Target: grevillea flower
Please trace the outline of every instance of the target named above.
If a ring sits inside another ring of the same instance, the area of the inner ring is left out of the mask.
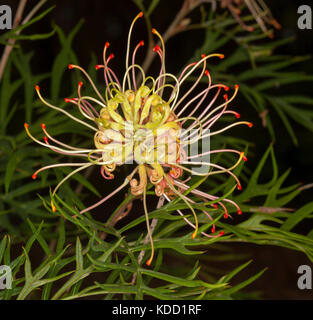
[[[146,264],[150,265],[154,254],[154,248],[146,201],[148,187],[154,186],[156,196],[163,197],[169,202],[179,197],[193,213],[194,223],[177,210],[182,217],[194,230],[191,238],[195,238],[198,232],[198,218],[192,205],[195,201],[187,196],[188,193],[210,203],[213,208],[222,208],[226,219],[229,215],[225,204],[234,205],[239,215],[242,211],[235,202],[229,199],[221,199],[216,196],[188,186],[187,181],[194,175],[206,177],[218,174],[227,174],[233,177],[239,190],[241,189],[241,184],[232,170],[237,167],[242,160],[247,160],[243,152],[232,149],[207,150],[189,154],[186,149],[199,144],[205,145],[205,140],[238,125],[245,124],[251,127],[252,123],[245,121],[235,122],[215,131],[210,130],[222,115],[228,114],[240,117],[238,113],[227,108],[235,97],[239,88],[236,84],[232,90],[223,84],[213,84],[210,73],[206,68],[208,59],[215,58],[223,59],[225,55],[219,54],[202,55],[201,59],[186,66],[178,77],[165,71],[165,48],[163,39],[157,30],[152,29],[152,33],[159,38],[161,46],[155,46],[154,50],[161,62],[161,67],[157,77],[146,76],[144,71],[136,61],[136,52],[144,45],[143,41],[138,42],[130,57],[130,47],[132,31],[135,23],[143,14],[139,13],[131,24],[128,36],[126,59],[126,71],[121,83],[109,64],[114,54],[108,55],[109,42],[105,44],[103,54],[103,65],[97,65],[96,69],[103,70],[106,87],[102,95],[84,69],[76,65],[70,64],[68,69],[79,69],[87,79],[94,90],[95,96],[84,96],[82,92],[83,82],[78,82],[77,98],[65,98],[66,102],[74,104],[85,119],[79,118],[64,110],[47,102],[41,95],[40,88],[36,86],[37,95],[45,105],[61,112],[80,124],[87,127],[94,132],[93,146],[89,149],[85,149],[68,145],[51,136],[48,132],[46,126],[42,123],[42,129],[45,135],[43,142],[33,137],[29,130],[29,125],[25,123],[26,132],[35,142],[60,154],[81,157],[86,162],[60,163],[40,168],[32,175],[34,180],[41,171],[51,168],[67,166],[78,167],[61,180],[53,190],[51,204],[52,210],[57,211],[52,198],[62,184],[74,174],[92,166],[99,166],[102,177],[108,180],[113,179],[116,167],[137,164],[121,185],[95,204],[81,211],[80,214],[93,209],[102,204],[129,184],[131,194],[142,197],[148,233],[151,244],[151,255]],[[228,168],[209,161],[202,161],[205,155],[232,153],[239,156],[237,162]],[[211,238],[222,236],[224,231],[217,232],[211,216],[206,210],[202,211],[212,223],[211,233],[200,232],[203,236]],[[180,95],[181,86],[197,69],[201,73],[184,94]],[[207,80],[207,88],[190,97],[204,76]],[[225,98],[221,104],[214,106],[221,95]],[[199,165],[205,168],[205,172],[196,171]],[[229,97],[227,91],[234,91]],[[206,101],[212,92],[213,97]]]

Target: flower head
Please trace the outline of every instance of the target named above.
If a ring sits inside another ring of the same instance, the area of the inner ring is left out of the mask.
[[[208,59],[216,58],[223,59],[223,54],[202,55],[200,59],[186,66],[178,77],[165,71],[165,47],[162,37],[156,29],[152,29],[152,33],[160,40],[161,46],[155,46],[153,50],[159,57],[161,64],[160,73],[154,78],[146,75],[141,66],[136,63],[136,52],[144,45],[143,40],[139,42],[130,56],[131,35],[135,23],[143,14],[139,13],[133,21],[129,31],[125,66],[126,70],[121,83],[109,64],[114,55],[108,54],[109,42],[105,44],[103,52],[103,64],[95,66],[97,70],[103,70],[106,87],[102,95],[86,71],[78,65],[70,64],[68,69],[78,69],[83,73],[94,90],[95,96],[83,96],[83,82],[78,82],[76,98],[66,98],[65,102],[76,105],[84,119],[76,117],[62,108],[52,105],[41,96],[40,88],[36,86],[37,95],[45,105],[61,112],[80,124],[87,127],[95,133],[91,149],[86,149],[70,146],[51,136],[48,132],[46,126],[42,123],[42,129],[45,135],[43,143],[31,135],[28,124],[24,124],[27,134],[37,143],[58,153],[83,158],[85,162],[59,163],[41,168],[32,175],[34,180],[41,171],[55,167],[69,166],[78,167],[60,181],[53,191],[52,197],[64,182],[76,173],[92,166],[99,166],[102,177],[107,180],[114,179],[114,172],[117,167],[136,164],[134,169],[129,174],[121,185],[95,204],[81,211],[80,214],[93,209],[106,201],[128,185],[132,194],[136,196],[142,195],[148,232],[151,244],[151,256],[146,264],[150,265],[154,254],[152,235],[149,225],[149,219],[146,200],[148,187],[154,186],[155,195],[164,197],[168,201],[179,197],[193,213],[194,223],[177,210],[182,217],[194,230],[192,238],[196,237],[199,228],[197,215],[192,205],[194,201],[185,194],[189,193],[204,200],[212,202],[212,208],[222,208],[225,218],[229,217],[225,203],[235,206],[239,215],[241,211],[235,202],[229,199],[220,199],[216,196],[188,186],[187,182],[192,175],[207,177],[223,173],[233,176],[239,191],[242,185],[232,170],[237,167],[242,160],[247,160],[243,152],[232,149],[211,150],[208,148],[201,152],[187,152],[191,149],[195,150],[200,145],[204,146],[211,137],[238,125],[245,124],[251,127],[252,123],[245,121],[238,121],[215,131],[210,130],[222,115],[228,114],[240,117],[238,113],[227,108],[239,90],[238,84],[232,89],[222,84],[213,84],[210,73],[206,68]],[[207,160],[203,161],[204,157],[220,153],[231,153],[239,155],[235,164],[227,168]],[[184,94],[180,94],[181,86],[199,69],[201,73]],[[223,236],[223,232],[217,232],[212,218],[208,211],[202,210],[212,222],[212,235],[201,231],[201,234],[209,238]],[[191,95],[203,77],[207,79],[207,87],[192,97]],[[216,106],[214,106],[222,94],[225,100]],[[57,210],[52,199],[51,204],[53,211]],[[214,93],[213,97],[208,101],[209,94]],[[199,171],[199,165],[205,170]]]

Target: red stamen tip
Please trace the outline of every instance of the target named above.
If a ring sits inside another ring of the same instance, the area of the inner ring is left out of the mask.
[[[243,159],[246,163],[248,160],[249,159],[245,156],[243,156]]]
[[[71,64],[69,64],[68,67],[69,69],[73,69],[73,65]]]
[[[239,113],[235,113],[235,117],[238,118],[242,117],[241,116]]]
[[[114,54],[112,52],[109,56],[109,59],[113,59],[114,58]]]
[[[228,213],[225,213],[224,216],[225,219],[229,218],[228,217]]]
[[[224,88],[225,91],[228,91],[229,89],[228,85],[227,87],[226,85]]]
[[[237,85],[239,84],[235,85],[235,87],[234,87],[236,90],[239,89],[239,85]]]
[[[250,128],[253,127],[253,123],[249,122],[251,123],[248,123],[248,125]]]
[[[41,123],[41,128],[44,129],[46,128],[46,125],[43,123]]]
[[[219,57],[220,59],[224,59],[225,57],[225,55],[224,54],[220,54]]]
[[[38,92],[40,89],[41,88],[37,85],[36,84],[35,88]]]
[[[107,43],[106,41],[105,46],[107,49],[110,45],[110,43],[108,42]]]
[[[237,184],[237,188],[238,190],[242,190],[242,186],[239,184]]]
[[[239,208],[237,212],[239,216],[240,214],[241,216],[242,212]]]
[[[95,65],[95,69],[97,70],[101,68],[101,65]]]
[[[144,46],[144,41],[143,40],[139,42],[140,47],[141,46]]]
[[[215,233],[215,226],[213,225],[211,229],[211,232],[214,233]]]
[[[157,51],[161,50],[159,46],[160,45],[156,45],[153,49],[153,51],[157,52]]]
[[[223,96],[226,101],[228,100],[228,95],[226,94]]]
[[[220,231],[219,235],[222,236],[226,233],[224,231]]]
[[[212,207],[216,209],[218,208],[218,205],[216,204],[212,204]]]
[[[205,70],[205,75],[208,76],[209,76],[209,71],[207,70]]]
[[[66,103],[70,102],[70,99],[68,98],[64,98],[64,100]]]
[[[83,82],[80,81],[78,84],[79,87],[82,87],[83,86]]]
[[[24,126],[26,128],[30,127],[29,126],[25,121]]]
[[[45,135],[43,139],[46,143],[48,143],[48,139]]]
[[[206,57],[207,56],[203,53],[201,56],[202,59]]]
[[[38,176],[34,173],[32,176],[32,178],[34,181],[37,177]]]

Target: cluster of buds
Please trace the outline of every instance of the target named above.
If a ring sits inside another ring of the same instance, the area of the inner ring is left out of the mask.
[[[26,132],[35,142],[60,154],[78,157],[87,160],[83,162],[59,163],[41,168],[33,174],[34,180],[39,172],[50,168],[66,166],[78,167],[61,180],[53,190],[51,203],[52,211],[56,210],[53,197],[62,184],[76,173],[92,166],[99,166],[102,177],[107,180],[114,179],[114,171],[121,166],[136,164],[122,184],[98,202],[82,210],[80,214],[98,207],[128,185],[132,194],[143,198],[147,229],[151,244],[151,255],[146,264],[151,265],[154,254],[152,234],[150,230],[146,199],[149,185],[154,186],[156,196],[163,197],[169,202],[176,198],[180,198],[192,212],[194,221],[190,221],[180,210],[176,210],[194,230],[191,238],[197,237],[199,226],[197,215],[192,205],[195,201],[186,195],[186,191],[202,200],[212,202],[212,208],[222,208],[225,218],[229,217],[226,204],[234,206],[239,214],[242,213],[238,205],[232,200],[226,198],[221,199],[215,195],[190,187],[187,183],[193,175],[207,177],[218,174],[227,174],[233,177],[238,189],[241,190],[241,185],[236,175],[231,171],[242,162],[247,160],[243,152],[233,149],[203,150],[199,152],[188,152],[188,148],[195,150],[192,146],[205,145],[205,141],[235,126],[243,124],[251,127],[252,123],[245,121],[237,121],[215,131],[210,130],[225,113],[240,118],[240,114],[228,108],[240,88],[236,84],[232,90],[224,84],[213,84],[210,73],[207,69],[207,60],[213,58],[224,59],[224,54],[201,55],[201,59],[186,66],[178,77],[165,71],[165,48],[163,39],[157,30],[152,29],[152,33],[159,38],[161,45],[153,48],[159,58],[162,66],[157,77],[146,76],[141,66],[136,63],[136,52],[144,45],[143,40],[139,42],[130,56],[131,35],[135,23],[143,14],[139,13],[133,21],[129,31],[126,58],[126,71],[121,83],[109,64],[114,54],[108,55],[109,42],[105,44],[103,54],[103,64],[95,66],[97,70],[103,70],[106,87],[104,94],[100,93],[93,81],[84,69],[79,66],[70,64],[68,69],[78,69],[84,74],[95,92],[95,96],[86,96],[82,94],[83,83],[79,81],[77,89],[77,98],[66,98],[65,102],[75,105],[85,120],[75,116],[64,109],[51,104],[42,97],[40,88],[36,86],[37,93],[41,101],[47,106],[65,114],[73,120],[88,128],[94,132],[94,146],[90,149],[74,147],[64,143],[49,134],[45,124],[41,124],[45,136],[43,142],[35,138],[29,131],[29,125],[25,124]],[[219,153],[231,153],[238,156],[236,163],[227,168],[202,158]],[[212,217],[209,212],[202,210],[211,222],[211,233],[201,232],[203,236],[211,238],[223,236],[224,232],[216,230]],[[180,95],[181,86],[198,69],[201,73],[184,94]],[[190,97],[204,76],[208,83],[205,89]],[[216,103],[222,94],[223,100],[220,104]],[[197,170],[199,165],[206,170]],[[212,98],[208,99],[210,93],[214,93]]]

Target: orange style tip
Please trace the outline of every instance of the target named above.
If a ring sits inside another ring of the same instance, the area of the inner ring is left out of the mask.
[[[52,208],[53,213],[54,212],[56,212],[56,207],[54,205]]]
[[[248,125],[250,128],[253,127],[253,123],[249,122],[251,123],[248,123]]]
[[[158,33],[157,32],[155,28],[152,28],[152,33],[154,34]]]
[[[242,116],[238,113],[235,113],[235,116],[237,119],[241,117]]]
[[[68,69],[73,69],[73,65],[71,64],[69,64],[68,67]]]
[[[224,231],[220,231],[219,235],[222,236],[226,233]]]
[[[225,57],[225,55],[224,54],[220,54],[219,57],[220,59],[224,59]]]
[[[239,85],[238,84],[233,87],[237,90],[239,89]]]
[[[240,209],[237,211],[238,215],[241,215],[242,213],[242,211]]]
[[[207,70],[205,70],[205,75],[208,76],[209,76],[209,71]]]
[[[78,84],[79,87],[82,87],[83,86],[83,82],[80,81]]]
[[[46,125],[43,123],[41,123],[41,128],[44,129],[46,128]]]
[[[107,43],[106,41],[105,46],[107,49],[110,45],[110,43],[108,42]]]
[[[109,59],[113,59],[115,57],[113,53],[112,52],[109,56]]]
[[[152,259],[149,259],[146,263],[146,264],[149,268],[152,262]]]
[[[144,41],[143,40],[139,42],[140,47],[141,46],[144,46]]]
[[[37,91],[41,90],[40,89],[40,88],[37,84],[35,87],[36,92]]]
[[[193,238],[191,239],[195,239],[195,238],[197,234],[198,233],[193,233],[191,237]]]
[[[27,124],[25,121],[24,126],[26,129],[29,128],[28,122]]]
[[[37,175],[35,174],[34,175],[33,173],[32,178],[34,181],[37,177]]]
[[[237,188],[238,190],[242,190],[242,186],[239,184],[238,183]]]
[[[141,11],[138,15],[138,17],[142,17],[143,16],[143,12]]]

